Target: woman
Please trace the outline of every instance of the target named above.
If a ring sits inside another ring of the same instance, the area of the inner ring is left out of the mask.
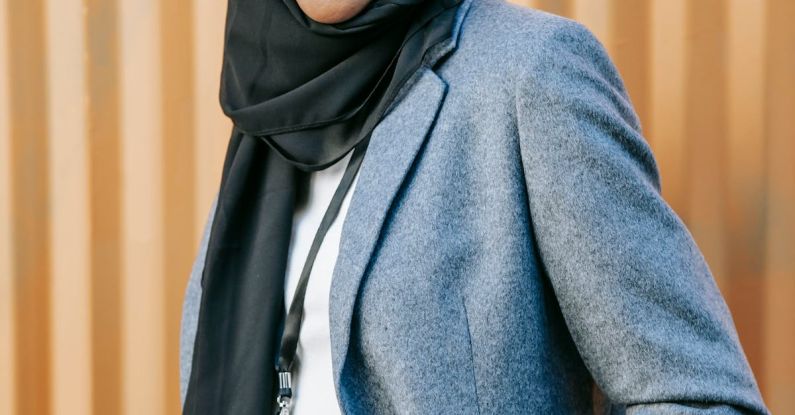
[[[185,414],[249,414],[276,411],[295,414],[482,413],[767,413],[725,305],[704,260],[686,227],[661,197],[658,170],[620,78],[602,46],[587,29],[574,21],[492,0],[230,0],[220,102],[235,124],[218,197],[187,291],[184,307],[182,372]]]

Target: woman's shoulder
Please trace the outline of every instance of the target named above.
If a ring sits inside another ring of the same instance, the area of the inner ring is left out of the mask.
[[[465,62],[470,69],[475,68],[486,71],[495,71],[507,75],[524,76],[540,72],[548,72],[550,65],[557,66],[570,60],[585,61],[597,67],[613,67],[603,45],[589,29],[575,20],[539,10],[521,6],[501,0],[473,0],[463,21],[457,49],[454,55],[457,61]]]
[[[471,4],[461,26],[456,51],[439,69],[439,73],[452,89],[470,98],[470,105],[480,107],[489,102],[503,106],[518,102],[531,106],[537,111],[546,112],[573,107],[587,100],[591,105],[604,104],[601,108],[606,111],[618,111],[633,127],[640,128],[620,74],[604,46],[591,30],[575,20],[500,0],[470,0]]]

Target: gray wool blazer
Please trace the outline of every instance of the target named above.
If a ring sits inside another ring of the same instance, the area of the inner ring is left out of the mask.
[[[452,40],[432,50],[373,134],[343,225],[339,255],[332,277],[330,319],[333,371],[339,406],[345,414],[581,414],[589,413],[666,414],[768,413],[739,342],[728,310],[699,249],[683,223],[661,196],[658,169],[619,75],[602,45],[583,25],[567,19],[494,0],[464,0]],[[209,224],[184,299],[181,371],[183,395],[189,374],[201,293],[200,283]]]

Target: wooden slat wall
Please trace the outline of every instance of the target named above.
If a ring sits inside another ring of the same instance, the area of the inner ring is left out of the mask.
[[[83,180],[90,190],[88,200],[90,215],[90,235],[89,239],[90,259],[89,268],[92,293],[89,306],[92,320],[91,342],[90,346],[93,358],[90,372],[92,395],[91,407],[94,413],[103,414],[121,413],[120,398],[121,367],[120,290],[121,255],[120,160],[119,123],[120,123],[118,35],[118,6],[115,1],[97,0],[83,0],[85,33],[84,44],[86,97],[86,141],[88,149],[88,177]]]
[[[0,127],[0,414],[8,415],[17,413],[17,386],[15,381],[16,365],[15,341],[16,309],[13,276],[15,267],[13,241],[10,230],[13,222],[11,215],[11,161],[10,96],[6,91],[10,89],[8,30],[0,30],[0,92]],[[8,27],[8,0],[0,0],[0,27],[4,28]]]
[[[725,142],[724,177],[718,178],[726,183],[724,199],[726,254],[724,273],[720,280],[743,340],[745,350],[751,364],[760,373],[762,366],[764,328],[760,323],[763,319],[765,263],[765,246],[764,242],[766,209],[765,202],[766,173],[765,168],[765,80],[764,73],[766,61],[765,39],[766,3],[744,0],[729,0],[726,16],[726,71],[725,75],[726,95],[724,135],[716,139]],[[760,375],[759,380],[763,387],[767,385],[767,378]]]
[[[53,347],[50,315],[51,305],[51,255],[50,176],[51,167],[48,156],[49,108],[49,94],[45,65],[46,60],[45,4],[43,0],[10,1],[6,5],[6,69],[9,79],[5,81],[8,114],[2,117],[9,120],[7,127],[10,131],[9,162],[2,167],[9,172],[10,190],[9,194],[10,214],[10,226],[1,231],[10,233],[12,257],[11,286],[8,292],[12,297],[15,316],[12,347],[13,364],[3,364],[3,368],[14,365],[15,370],[12,377],[16,387],[15,405],[20,414],[36,414],[50,412],[52,399],[51,386],[52,362],[50,352]]]
[[[90,220],[88,174],[88,149],[86,137],[86,82],[83,54],[85,44],[82,5],[80,0],[46,0],[44,4],[46,26],[46,86],[49,97],[44,113],[48,115],[47,150],[45,154],[49,169],[48,211],[50,228],[49,243],[50,260],[49,281],[50,308],[49,389],[50,412],[56,414],[90,413],[92,392],[91,375],[92,355],[91,338],[92,322],[90,305],[92,294],[90,266]]]
[[[163,122],[166,108],[162,107],[161,94],[167,91],[160,63],[163,34],[157,0],[118,0],[120,97],[121,213],[121,358],[122,362],[121,407],[124,414],[146,414],[159,413],[165,410],[165,324],[167,320],[175,317],[165,315],[164,296],[167,286],[164,269],[165,244],[164,187],[164,139]]]
[[[220,168],[230,127],[216,103],[226,2],[207,0],[0,0],[0,414],[179,414],[178,373],[178,333],[182,293],[200,232],[219,181]],[[795,1],[780,0],[516,0],[521,4],[581,20],[600,38],[619,67],[661,170],[664,195],[692,231],[733,311],[741,339],[770,408],[777,413],[795,412],[795,243],[795,24]]]
[[[788,0],[777,0],[767,4],[765,87],[764,113],[766,148],[766,190],[765,194],[766,226],[762,238],[765,248],[765,262],[763,316],[763,344],[760,349],[764,380],[771,408],[778,413],[792,412],[795,404],[795,316],[793,299],[795,295],[795,257],[794,253],[795,247],[795,46],[795,2]]]

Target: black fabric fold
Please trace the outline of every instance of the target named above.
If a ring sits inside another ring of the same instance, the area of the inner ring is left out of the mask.
[[[221,106],[234,125],[227,150],[202,279],[202,296],[191,371],[183,414],[249,414],[270,412],[276,395],[275,362],[284,311],[284,285],[294,208],[305,193],[307,172],[323,169],[338,161],[358,145],[365,145],[374,127],[380,121],[409,77],[419,68],[427,51],[451,36],[459,0],[376,0],[351,20],[335,25],[320,24],[305,16],[294,0],[229,0],[220,95]]]

